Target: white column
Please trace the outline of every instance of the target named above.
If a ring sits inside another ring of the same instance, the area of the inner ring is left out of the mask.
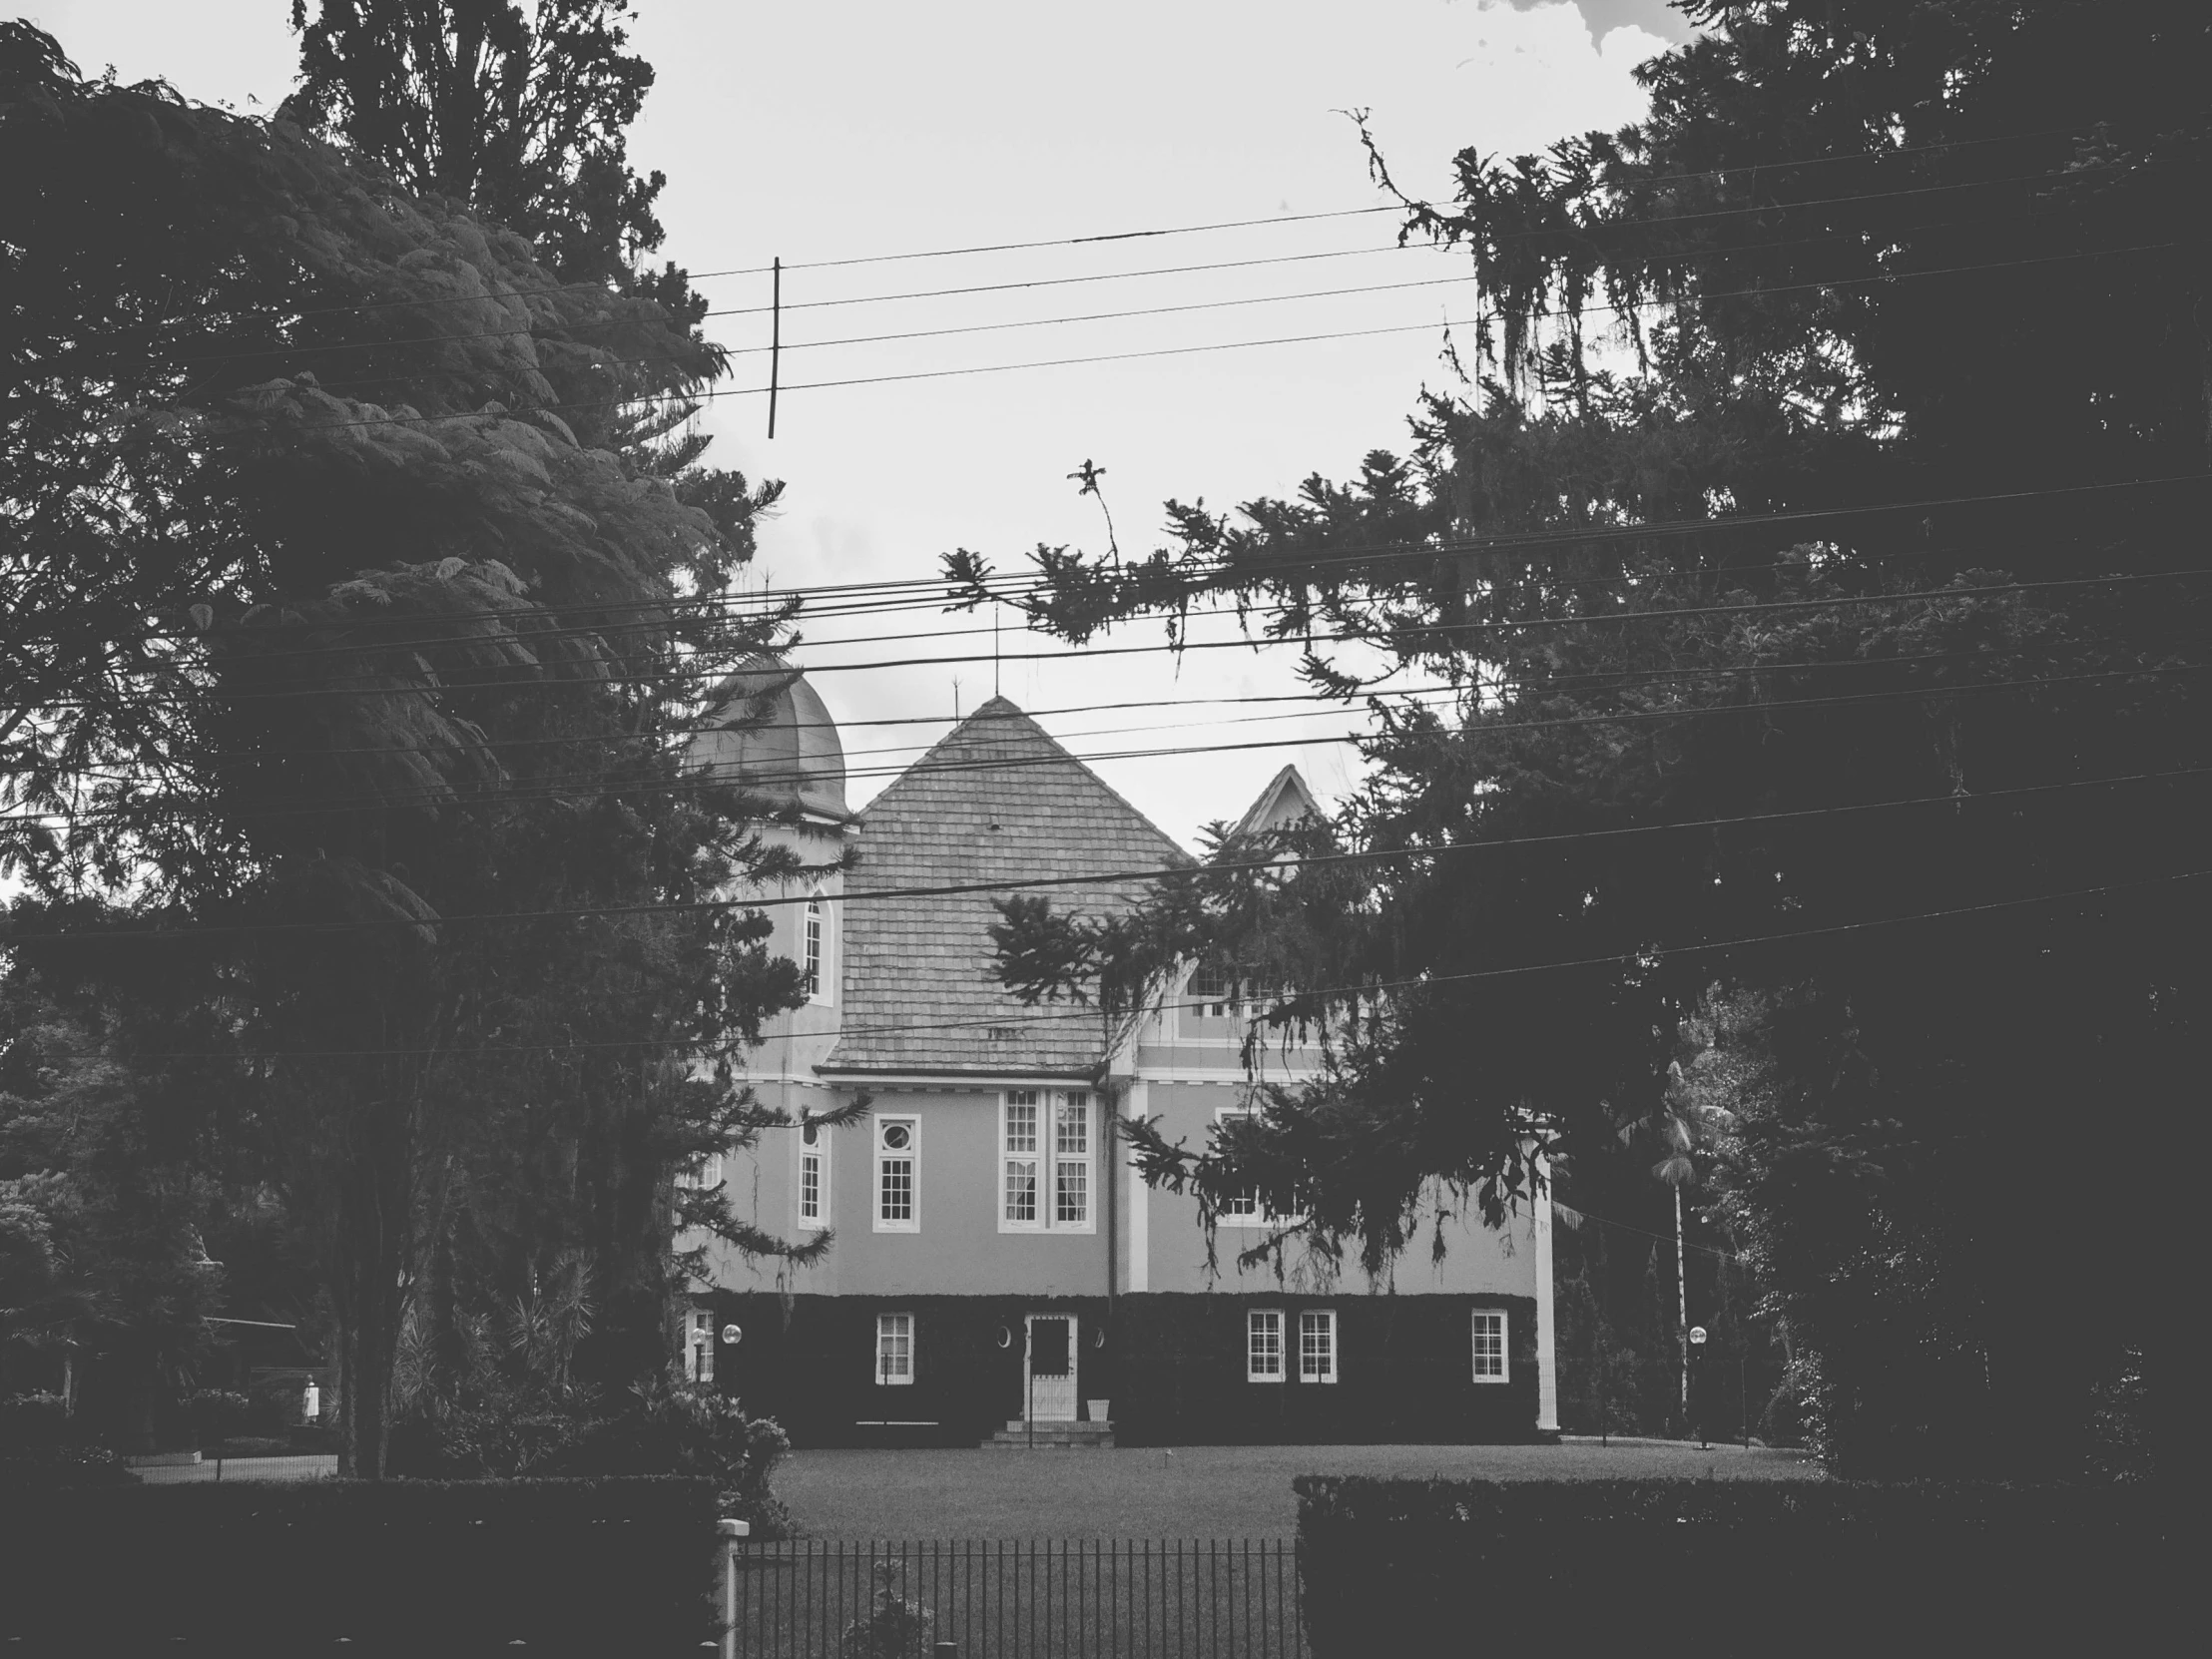
[[[1537,1428],[1544,1432],[1558,1431],[1558,1392],[1555,1354],[1554,1276],[1552,1229],[1553,1221],[1551,1187],[1544,1161],[1538,1158],[1537,1170],[1545,1177],[1542,1192],[1533,1202],[1537,1353],[1539,1391]]]
[[[1149,1189],[1125,1152],[1118,1152],[1116,1178],[1124,1183],[1123,1232],[1127,1242],[1127,1270],[1122,1284],[1125,1292],[1141,1294],[1149,1291]],[[1141,1079],[1131,1081],[1126,1090],[1127,1116],[1138,1119],[1148,1115],[1148,1084]]]

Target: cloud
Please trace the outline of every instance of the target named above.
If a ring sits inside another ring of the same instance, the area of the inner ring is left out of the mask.
[[[1514,11],[1525,11],[1556,4],[1571,3],[1579,9],[1594,40],[1602,42],[1611,31],[1624,26],[1634,26],[1668,43],[1679,44],[1691,40],[1696,32],[1687,19],[1664,0],[1501,0]],[[1482,9],[1488,10],[1500,0],[1481,0]]]

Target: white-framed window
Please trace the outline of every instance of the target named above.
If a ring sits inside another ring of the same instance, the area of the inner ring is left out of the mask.
[[[1092,1094],[1086,1090],[1013,1089],[1001,1093],[998,1151],[1001,1232],[1059,1231],[1088,1233],[1096,1230],[1094,1201],[1097,1129]]]
[[[881,1116],[874,1118],[874,1230],[880,1232],[918,1232],[918,1122],[913,1116]]]
[[[1199,1018],[1218,1019],[1229,1017],[1236,1004],[1236,988],[1233,980],[1218,961],[1207,958],[1194,967],[1186,986],[1185,1001],[1188,1011]]]
[[[1274,1220],[1263,1208],[1257,1188],[1230,1194],[1216,1214],[1217,1225],[1237,1227],[1245,1226],[1256,1227],[1272,1225]],[[1217,1125],[1225,1125],[1235,1120],[1249,1119],[1257,1115],[1253,1107],[1247,1105],[1220,1108],[1217,1112]]]
[[[1249,1310],[1248,1315],[1247,1344],[1247,1374],[1249,1382],[1281,1382],[1285,1381],[1284,1313],[1279,1310]]]
[[[1067,1091],[1055,1100],[1053,1227],[1087,1231],[1091,1229],[1091,1171],[1093,1139],[1089,1091]]]
[[[1337,1321],[1335,1310],[1303,1310],[1299,1316],[1299,1382],[1333,1383],[1338,1381]]]
[[[690,1382],[701,1383],[712,1383],[715,1374],[715,1338],[713,1314],[711,1310],[694,1309],[687,1315],[686,1370]]]
[[[878,1385],[908,1385],[914,1381],[915,1320],[910,1313],[887,1313],[878,1315],[876,1320],[875,1381]]]
[[[710,1190],[720,1185],[724,1179],[723,1157],[718,1153],[709,1153],[680,1168],[677,1177],[677,1183],[682,1186],[704,1190]]]
[[[797,1194],[797,1218],[803,1225],[818,1228],[830,1226],[830,1140],[820,1124],[808,1123],[801,1126]]]
[[[811,895],[803,913],[802,963],[804,987],[811,1002],[830,1003],[833,1001],[833,965],[830,958],[830,922],[829,900],[818,886]]]
[[[1505,1311],[1476,1309],[1472,1313],[1472,1380],[1477,1382],[1503,1382],[1508,1381],[1507,1315]]]
[[[1027,1089],[1005,1091],[1001,1103],[1002,1187],[1001,1230],[1027,1230],[1043,1225],[1039,1205],[1040,1169],[1040,1116],[1045,1109],[1041,1097],[1046,1091]]]

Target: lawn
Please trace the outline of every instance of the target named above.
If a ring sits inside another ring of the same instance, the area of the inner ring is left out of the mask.
[[[780,1470],[774,1485],[808,1535],[824,1538],[1288,1538],[1296,1529],[1296,1501],[1289,1482],[1303,1472],[1516,1479],[1571,1479],[1667,1476],[1698,1478],[1818,1479],[1822,1471],[1805,1454],[1791,1450],[1620,1440],[1609,1446],[1577,1440],[1557,1445],[1448,1446],[1414,1445],[1195,1447],[1037,1452],[971,1449],[879,1451],[822,1450],[794,1452]]]

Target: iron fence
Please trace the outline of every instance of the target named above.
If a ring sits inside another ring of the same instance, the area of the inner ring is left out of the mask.
[[[815,1540],[733,1545],[725,1569],[725,1653],[732,1659],[838,1659],[847,1654],[931,1656],[944,1644],[967,1659],[1308,1659],[1299,1610],[1294,1544],[1285,1538],[1222,1540]]]

